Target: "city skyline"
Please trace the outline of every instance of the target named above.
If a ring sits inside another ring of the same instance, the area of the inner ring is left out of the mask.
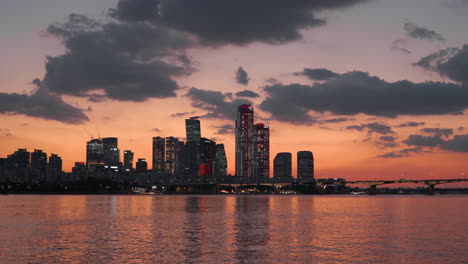
[[[273,176],[273,159],[277,153],[292,152],[292,176],[297,177],[297,152],[307,150],[314,151],[316,178],[375,179],[464,178],[467,172],[468,141],[466,111],[468,107],[467,68],[468,41],[464,30],[467,20],[468,2],[460,0],[362,1],[358,0],[332,1],[327,4],[302,1],[292,7],[287,3],[263,3],[259,6],[238,2],[232,8],[242,10],[243,21],[227,16],[222,5],[192,10],[195,16],[182,16],[176,5],[157,5],[158,1],[105,0],[101,2],[44,0],[40,4],[20,0],[3,3],[0,11],[1,55],[8,62],[0,68],[0,157],[4,158],[19,148],[39,149],[62,156],[64,170],[70,171],[76,161],[85,161],[87,141],[101,134],[118,138],[121,162],[124,149],[134,152],[134,162],[144,157],[151,169],[153,161],[152,139],[169,137],[186,138],[183,119],[199,115],[204,138],[224,144],[229,174],[235,174],[235,130],[236,110],[239,105],[250,104],[255,108],[255,119],[270,125],[270,177]],[[164,12],[142,12],[151,9],[163,8]],[[108,158],[114,157],[110,146],[106,151]],[[206,21],[195,23],[197,17],[205,17]],[[278,17],[278,22],[267,18]],[[274,10],[283,10],[279,16]]]

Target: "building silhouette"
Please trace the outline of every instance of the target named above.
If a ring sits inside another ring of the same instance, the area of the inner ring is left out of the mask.
[[[102,138],[102,142],[104,146],[104,158],[103,156],[104,165],[111,166],[116,166],[119,164],[120,160],[120,151],[118,148],[118,139],[114,137],[105,137],[107,138]]]
[[[165,172],[165,154],[166,156],[165,149],[165,139],[161,137],[157,136],[159,137],[153,137],[152,160],[152,166],[153,172],[158,173],[156,174],[161,174]]]
[[[201,138],[200,143],[200,156],[199,175],[202,176],[214,176],[214,162],[216,155],[216,142],[206,138]]]
[[[47,154],[45,153],[41,150],[35,149],[31,154],[31,164],[32,182],[35,183],[40,183],[45,181],[46,179],[47,158]]]
[[[139,158],[136,163],[136,171],[139,172],[144,172],[148,170],[148,165],[146,159],[142,158]]]
[[[288,180],[292,178],[292,157],[291,153],[287,152],[281,152],[283,153],[278,153],[274,159],[274,178],[277,179],[288,179]]]
[[[123,164],[124,170],[128,172],[133,170],[133,165],[134,153],[130,150],[124,150]]]
[[[214,172],[215,176],[223,176],[227,175],[227,160],[225,151],[224,144],[216,144],[215,162],[214,167]]]
[[[191,117],[185,120],[186,128],[186,145],[184,149],[185,153],[186,171],[187,174],[193,176],[197,175],[199,171],[200,159],[200,143],[201,135],[200,122],[199,117]]]
[[[237,113],[237,117],[235,125],[235,164],[236,176],[248,178],[253,177],[253,164],[254,152],[253,137],[253,133],[254,125],[253,127],[254,113],[253,109],[250,105],[245,104],[238,106]]]
[[[300,180],[313,180],[314,178],[314,162],[313,153],[310,151],[300,151],[298,152],[297,153],[297,178]]]
[[[176,158],[178,143],[178,138],[172,137],[166,137],[165,142],[166,142],[165,153],[166,151],[165,158],[165,173],[172,175],[174,175],[176,171]]]
[[[256,178],[269,178],[270,173],[269,150],[270,149],[269,142],[269,126],[262,123],[254,124],[254,170]]]
[[[86,165],[89,171],[92,172],[96,171],[96,169],[104,164],[104,145],[101,139],[91,139],[91,140],[87,142],[86,161]]]

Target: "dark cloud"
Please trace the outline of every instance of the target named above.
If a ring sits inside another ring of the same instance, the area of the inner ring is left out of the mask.
[[[237,92],[235,95],[239,97],[245,97],[256,98],[260,96],[258,93],[248,90],[244,90],[244,91]]]
[[[218,91],[213,91],[200,89],[193,87],[188,92],[185,96],[189,97],[192,102],[192,106],[209,112],[202,117],[209,118],[217,118],[235,120],[236,116],[237,107],[242,104],[253,104],[248,100],[240,98],[234,99],[231,93],[224,94]]]
[[[215,132],[218,134],[233,134],[235,129],[234,125],[230,124],[226,124],[224,125],[218,126],[214,126],[214,128],[219,129]]]
[[[176,96],[175,92],[179,87],[172,78],[189,75],[193,70],[190,61],[184,53],[185,49],[193,44],[187,36],[162,25],[138,22],[130,22],[112,21],[105,23],[97,22],[83,15],[71,14],[66,22],[50,25],[47,30],[50,34],[62,39],[66,52],[57,56],[50,56],[46,58],[46,74],[41,82],[44,87],[54,92],[82,96],[88,96],[90,101],[96,102],[101,101],[106,97],[113,99],[125,101],[143,101],[149,98],[163,98]],[[97,95],[94,91],[102,91],[102,95]]]
[[[455,84],[436,82],[415,83],[407,81],[388,82],[364,72],[355,71],[342,74],[338,77],[322,83],[316,83],[312,85],[292,84],[285,85],[281,83],[271,84],[264,87],[267,97],[260,105],[261,109],[271,114],[272,119],[296,123],[311,119],[307,112],[311,110],[319,112],[329,112],[339,115],[353,115],[361,113],[374,116],[395,117],[401,115],[459,114],[468,108],[468,88]]]
[[[389,136],[382,136],[375,142],[378,147],[385,148],[393,148],[398,146],[398,143],[396,143],[397,137]]]
[[[186,112],[174,113],[170,115],[171,118],[175,118],[182,117],[194,114],[197,112],[195,111],[191,111],[193,112]]]
[[[403,54],[411,54],[411,51],[409,49],[405,48],[405,46],[407,42],[405,39],[398,39],[392,42],[391,50],[399,52]]]
[[[331,118],[333,119],[329,119],[321,121],[319,122],[323,123],[336,123],[350,121],[355,120],[351,118]]]
[[[405,140],[402,142],[410,146],[419,146],[434,147],[444,142],[444,140],[438,135],[427,136],[415,134],[411,135]]]
[[[466,135],[455,135],[453,139],[449,140],[446,141],[441,144],[441,149],[446,150],[457,152],[468,152],[468,134],[464,134]]]
[[[38,87],[32,95],[12,93],[0,93],[0,114],[21,114],[33,117],[36,117],[49,120],[54,120],[70,124],[80,124],[88,121],[88,117],[84,114],[84,110],[77,108],[66,103],[58,96],[50,92],[46,88]]]
[[[413,23],[408,22],[404,24],[404,28],[406,32],[410,37],[418,39],[431,40],[445,41],[445,38],[440,34],[434,31],[424,27],[413,24]]]
[[[390,152],[384,154],[377,157],[386,158],[393,158],[406,157],[410,156],[411,153],[418,153],[423,152],[423,149],[420,147],[416,147],[412,148],[409,148],[398,151]]]
[[[461,48],[448,48],[428,55],[422,58],[417,62],[413,65],[429,70],[436,72],[453,80],[464,84],[468,84],[468,45],[465,45]]]
[[[226,44],[243,45],[255,42],[263,42],[271,44],[281,44],[302,38],[301,30],[326,24],[325,18],[318,18],[317,15],[320,11],[340,9],[368,1],[364,0],[295,0],[291,1],[273,0],[259,0],[255,1],[241,0],[228,0],[224,1],[212,0],[201,0],[197,1],[187,0],[140,0],[136,1],[126,0],[121,0],[115,9],[110,10],[110,16],[129,21],[159,21],[181,31],[190,33],[196,36],[203,45],[217,46]]]
[[[465,128],[462,126],[458,127],[457,130],[461,132],[462,130],[463,132]]]
[[[424,128],[420,131],[427,133],[432,134],[439,137],[448,137],[454,134],[454,130],[450,128]]]
[[[297,72],[293,75],[304,76],[308,77],[310,80],[321,81],[329,80],[331,79],[339,76],[339,74],[327,69],[321,68],[312,69],[310,68],[304,68],[302,72]]]
[[[390,126],[376,122],[373,123],[372,123],[357,125],[347,126],[346,129],[351,130],[363,131],[363,130],[367,129],[368,133],[370,134],[374,133],[386,135],[389,134],[394,134],[394,132]]]
[[[157,128],[153,128],[152,131],[155,132],[161,132],[161,130]]]
[[[242,85],[248,85],[250,79],[247,72],[241,67],[239,67],[237,71],[235,73],[235,78],[236,82]]]
[[[418,122],[410,121],[405,123],[404,123],[394,126],[397,127],[401,128],[404,127],[415,127],[422,126],[426,124],[425,122]]]

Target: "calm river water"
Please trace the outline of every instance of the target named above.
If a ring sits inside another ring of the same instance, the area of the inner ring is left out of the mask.
[[[161,195],[150,196],[102,195],[97,196],[51,195],[0,195],[0,263],[233,263],[448,263],[468,263],[468,196],[234,196],[191,196]]]

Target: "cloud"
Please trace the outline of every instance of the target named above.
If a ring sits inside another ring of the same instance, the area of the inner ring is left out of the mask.
[[[39,86],[31,95],[12,93],[0,93],[0,114],[21,114],[33,117],[36,117],[48,120],[53,120],[71,124],[81,124],[88,121],[88,117],[84,114],[84,110],[77,108],[66,103],[58,96]]]
[[[413,23],[408,22],[404,24],[404,28],[408,36],[409,36],[413,38],[427,40],[432,40],[445,41],[445,38],[440,34],[434,31],[424,27],[413,24]]]
[[[153,128],[152,131],[155,132],[161,132],[161,130],[157,128]]]
[[[448,48],[428,55],[422,58],[417,62],[413,65],[424,68],[424,69],[433,71],[438,73],[442,76],[448,77],[454,81],[459,82],[463,84],[468,84],[468,74],[466,74],[468,71],[468,45],[465,44],[462,48]]]
[[[407,148],[399,151],[389,152],[379,156],[377,157],[386,158],[395,158],[406,157],[410,156],[411,153],[418,153],[423,152],[423,149],[420,147],[415,147],[413,148]]]
[[[248,85],[250,79],[247,72],[241,67],[239,67],[235,74],[235,78],[236,82],[242,85]]]
[[[208,118],[215,118],[235,120],[236,118],[237,107],[242,104],[252,104],[252,102],[248,100],[240,98],[233,99],[231,93],[224,94],[218,91],[214,91],[199,89],[194,87],[189,90],[185,96],[191,99],[192,103],[192,106],[209,112],[201,117]]]
[[[244,90],[244,91],[237,92],[235,95],[239,97],[245,97],[256,98],[260,96],[258,93],[248,90]]]
[[[182,117],[194,114],[197,112],[195,111],[191,111],[193,112],[186,112],[174,113],[170,115],[171,118],[175,118]]]
[[[319,122],[323,123],[336,123],[350,121],[355,120],[352,118],[331,118],[333,119],[329,119],[321,121]]]
[[[441,144],[441,149],[446,150],[457,152],[468,152],[468,134],[464,134],[466,135],[455,135],[453,139],[449,140],[446,141]]]
[[[327,20],[317,17],[317,12],[340,9],[368,1],[362,0],[336,0],[320,1],[298,0],[293,1],[271,0],[259,0],[255,1],[241,0],[228,0],[224,1],[212,0],[139,0],[135,1],[127,0],[121,0],[115,9],[110,9],[110,16],[129,21],[159,21],[181,31],[190,33],[198,38],[202,45],[217,46],[228,44],[243,45],[255,42],[262,42],[272,44],[282,44],[302,38],[301,30],[324,25]]]
[[[457,130],[461,132],[462,130],[463,132],[465,128],[462,126],[458,127]]]
[[[351,130],[363,131],[363,130],[367,129],[369,135],[370,134],[375,133],[385,135],[390,134],[394,134],[394,132],[390,126],[376,122],[372,123],[370,123],[358,125],[355,125],[347,126],[346,129]]]
[[[8,128],[0,128],[0,136],[8,137],[12,137],[14,136],[10,131]]]
[[[234,125],[230,124],[226,124],[224,125],[218,126],[214,126],[214,128],[219,129],[215,132],[218,134],[233,134],[234,132]]]
[[[406,45],[407,41],[404,39],[398,39],[392,42],[391,50],[399,52],[403,54],[411,54],[412,52],[408,49],[404,47]]]
[[[150,98],[159,98],[174,97],[179,87],[174,78],[191,74],[193,70],[190,60],[185,54],[185,49],[193,45],[192,41],[184,34],[169,28],[161,24],[157,24],[111,20],[104,23],[92,19],[84,15],[70,14],[67,21],[50,25],[47,30],[51,35],[60,38],[65,46],[66,52],[60,55],[46,57],[46,73],[41,82],[43,86],[53,92],[88,97],[90,101],[99,102],[105,97],[123,101],[144,101]],[[97,95],[96,91],[103,92]]]
[[[444,141],[439,135],[427,136],[420,135],[416,134],[412,134],[414,135],[411,135],[405,140],[402,142],[410,146],[419,146],[434,147],[444,142]]]
[[[402,123],[401,124],[394,126],[399,128],[406,127],[416,127],[421,126],[427,124],[424,122],[420,122],[408,121],[410,122]]]
[[[454,134],[454,130],[450,128],[424,128],[420,131],[427,133],[432,134],[439,137],[448,137]]]
[[[259,106],[264,111],[270,113],[272,119],[294,123],[303,122],[311,119],[308,112],[312,110],[320,113],[329,112],[339,115],[355,115],[361,113],[374,116],[395,117],[402,115],[422,115],[455,114],[462,113],[468,106],[468,88],[456,84],[437,82],[414,83],[406,80],[394,82],[388,82],[365,72],[353,71],[341,75],[328,81],[311,85],[306,85],[295,83],[286,85],[281,83],[268,84],[263,88],[267,95],[266,99]]]
[[[330,80],[331,79],[339,76],[339,74],[327,69],[321,68],[312,69],[310,68],[304,68],[302,72],[298,72],[294,73],[294,75],[301,76],[305,76],[309,78],[311,80],[317,81],[321,81]]]
[[[398,143],[394,142],[398,139],[397,137],[389,136],[382,136],[375,142],[378,147],[385,148],[393,148],[398,146]]]

